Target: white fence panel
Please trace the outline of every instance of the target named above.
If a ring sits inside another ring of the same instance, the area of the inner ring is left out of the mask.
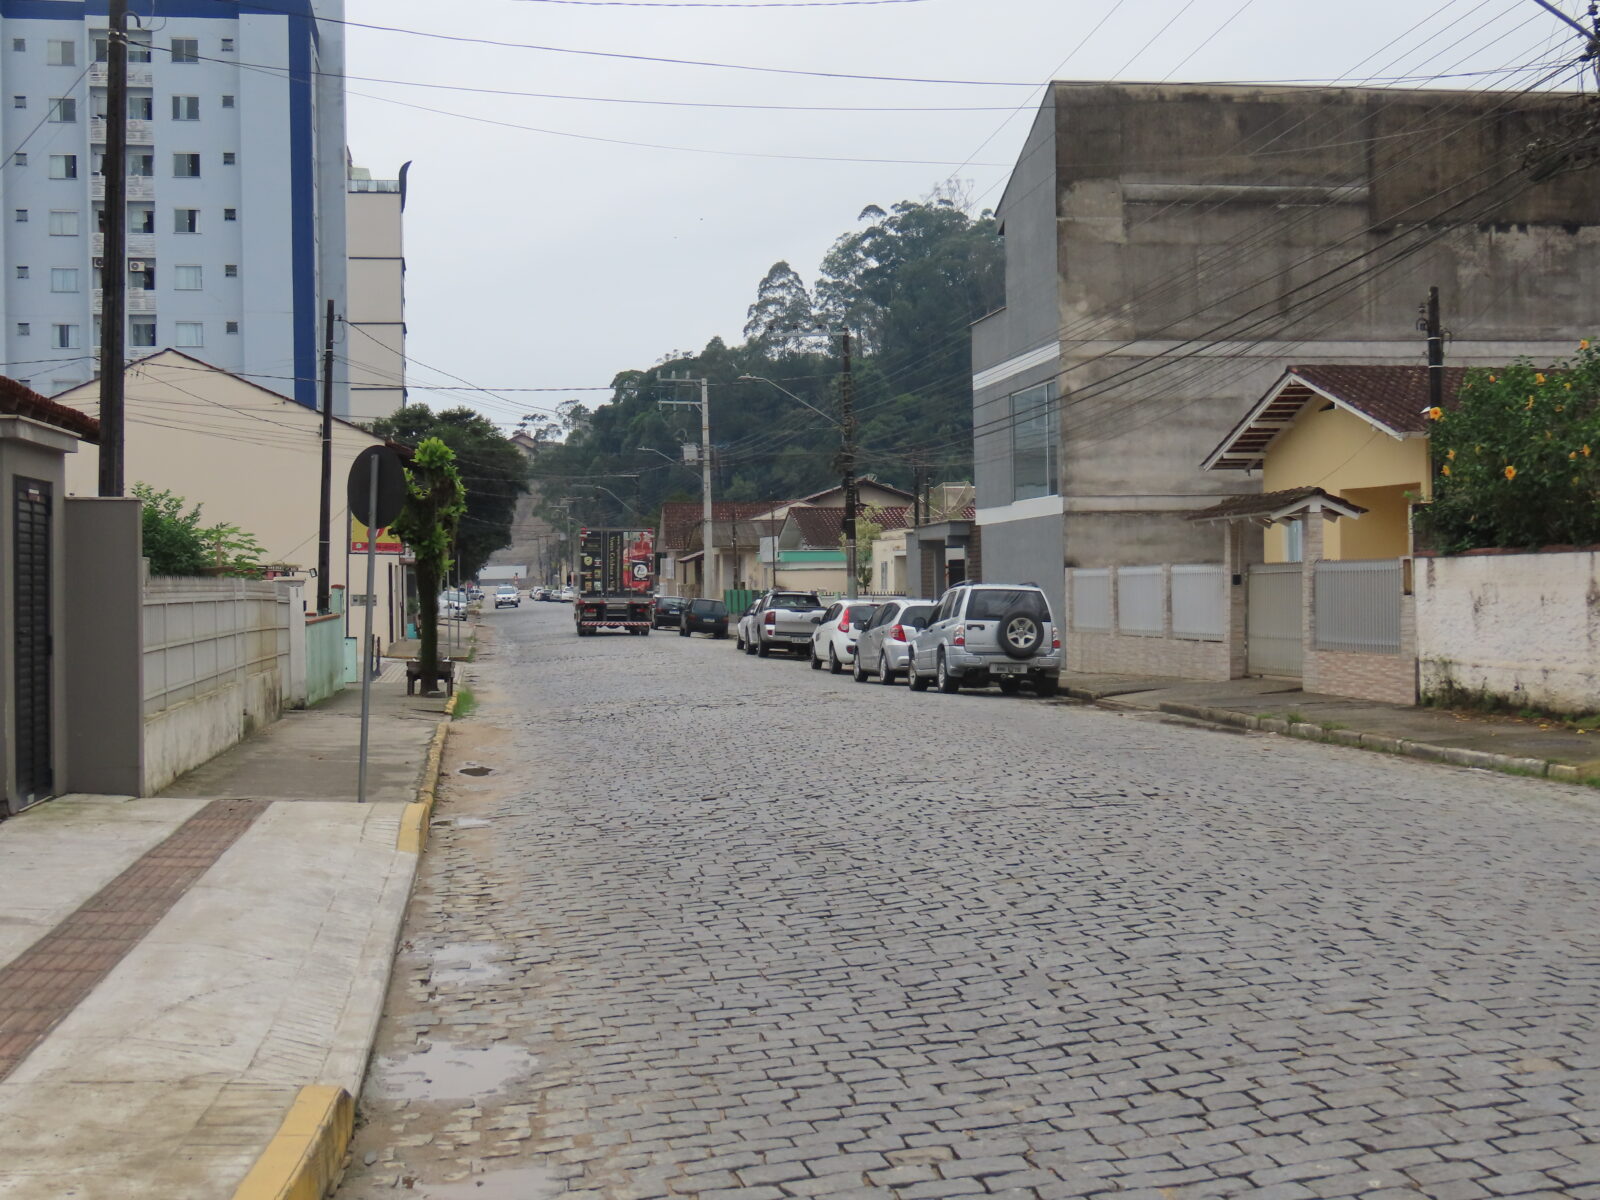
[[[1072,598],[1071,629],[1082,632],[1107,632],[1111,631],[1110,572],[1107,568],[1076,568],[1071,571],[1072,584],[1071,593]]]
[[[1118,632],[1122,634],[1160,636],[1164,634],[1166,602],[1164,570],[1160,565],[1117,568],[1117,604]]]
[[[147,584],[144,596],[144,712],[149,717],[259,671],[280,669],[287,675],[288,637],[287,600],[272,583],[221,579],[154,579]]]
[[[1171,590],[1172,634],[1176,638],[1212,641],[1223,640],[1227,625],[1226,575],[1222,564],[1182,564],[1171,567]]]
[[[1314,640],[1315,649],[1385,654],[1399,653],[1401,646],[1401,617],[1403,585],[1403,565],[1400,559],[1380,560],[1325,561],[1315,564],[1315,607]]]

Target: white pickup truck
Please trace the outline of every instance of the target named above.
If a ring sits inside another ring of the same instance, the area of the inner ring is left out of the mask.
[[[815,593],[774,590],[763,595],[745,622],[741,638],[746,653],[766,657],[775,649],[785,650],[797,656],[809,656],[812,635],[816,629],[814,619],[822,612],[824,607]]]

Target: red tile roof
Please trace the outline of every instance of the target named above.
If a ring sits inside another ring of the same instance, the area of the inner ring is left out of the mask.
[[[35,392],[14,379],[0,376],[0,414],[19,416],[36,420],[59,428],[91,443],[99,443],[100,424],[97,418],[58,403]]]
[[[703,506],[701,500],[689,501],[669,501],[662,504],[659,545],[660,550],[685,550],[697,535],[702,519]],[[750,520],[780,506],[784,501],[739,502],[733,501],[713,501],[713,522],[720,523]]]
[[[789,515],[799,529],[803,547],[811,549],[838,549],[842,535],[844,512],[842,507],[797,506],[791,509]],[[905,529],[910,526],[912,509],[908,506],[890,506],[882,507],[864,506],[859,514],[864,518],[870,517],[885,530]]]
[[[1283,430],[1291,426],[1309,404],[1335,402],[1397,436],[1426,433],[1427,421],[1423,411],[1429,404],[1428,366],[1420,365],[1364,365],[1320,364],[1292,366],[1205,459],[1205,469],[1252,469],[1260,466],[1268,447]],[[1444,368],[1442,407],[1453,408],[1467,369],[1459,367]]]

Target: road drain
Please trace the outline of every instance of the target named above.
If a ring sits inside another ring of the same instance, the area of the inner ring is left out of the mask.
[[[459,769],[458,774],[477,777],[485,776],[493,772],[493,768],[479,764],[470,764]]]

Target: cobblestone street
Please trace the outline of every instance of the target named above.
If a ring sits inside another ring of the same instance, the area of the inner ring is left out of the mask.
[[[1117,1196],[1118,1200],[1543,1197],[1600,1200],[1600,802],[1579,788],[994,693],[923,695],[738,654],[730,640],[574,636],[567,606],[538,604],[487,615],[474,715],[453,727],[442,799],[412,906],[341,1199],[699,1196],[699,1200]]]

